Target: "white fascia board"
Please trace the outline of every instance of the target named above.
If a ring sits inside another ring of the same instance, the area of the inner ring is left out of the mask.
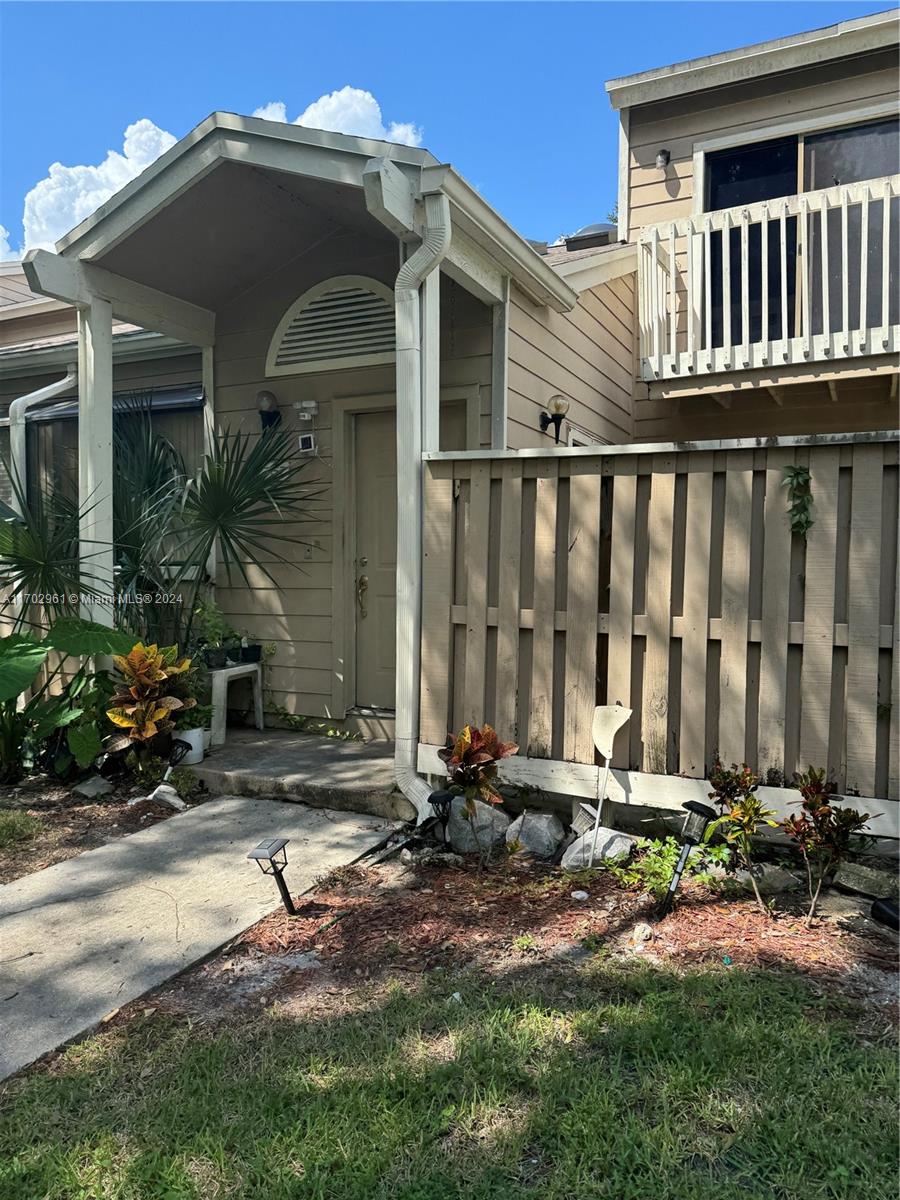
[[[790,70],[806,67],[897,45],[900,38],[896,9],[791,36],[744,47],[610,80],[605,85],[612,107],[618,110]]]
[[[0,378],[31,376],[69,364],[77,353],[77,336],[69,340],[47,347],[17,347],[0,350]],[[113,335],[113,362],[132,362],[199,354],[200,348],[180,342],[173,338],[149,331],[139,330]]]
[[[637,248],[635,244],[630,243],[612,248],[599,250],[596,256],[579,258],[569,262],[564,261],[549,264],[577,293],[599,286],[612,280],[633,273],[637,268]]]
[[[92,259],[112,248],[126,234],[139,226],[226,158],[253,166],[268,166],[298,174],[314,174],[308,165],[304,170],[304,157],[344,161],[339,181],[362,187],[362,167],[372,158],[381,157],[412,169],[438,162],[428,151],[402,145],[312,129],[217,111],[211,115],[55,244],[58,253]]]
[[[31,290],[83,308],[89,307],[96,299],[110,302],[115,317],[151,330],[168,335],[188,344],[212,345],[215,334],[215,314],[209,310],[77,259],[63,257],[44,250],[30,251],[23,265]]]
[[[450,201],[454,229],[460,229],[498,264],[502,273],[510,275],[528,296],[538,304],[548,306],[559,312],[569,312],[577,302],[577,295],[529,244],[450,166],[446,164],[422,169],[422,192],[442,191]]]

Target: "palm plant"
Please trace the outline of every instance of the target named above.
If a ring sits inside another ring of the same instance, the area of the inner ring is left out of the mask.
[[[81,509],[58,488],[37,492],[27,502],[22,484],[14,470],[6,467],[16,505],[20,519],[0,523],[0,586],[3,596],[0,614],[11,620],[14,630],[21,630],[36,612],[27,598],[38,595],[45,598],[38,609],[46,620],[78,611],[80,594],[96,594],[95,588],[82,578],[78,535],[80,519],[92,506]]]

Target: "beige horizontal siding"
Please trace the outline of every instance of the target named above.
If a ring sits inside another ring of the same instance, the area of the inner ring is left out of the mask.
[[[843,110],[897,98],[897,69],[896,54],[881,52],[841,61],[632,109],[629,120],[629,195],[630,235],[633,239],[643,226],[688,216],[693,208],[693,158],[695,143],[712,138],[743,135],[756,129],[834,114],[835,124],[840,123]],[[656,152],[665,147],[672,155],[665,176],[655,167]]]
[[[510,296],[508,385],[509,389],[509,448],[516,449],[543,446],[546,436],[539,430],[539,417],[551,395],[558,392],[570,399],[569,422],[598,440],[622,442],[631,441],[634,368],[634,280],[629,275],[582,293],[574,310],[562,315],[534,304],[515,287]]]

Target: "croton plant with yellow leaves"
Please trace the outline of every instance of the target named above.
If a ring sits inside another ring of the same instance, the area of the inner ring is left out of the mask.
[[[124,656],[113,656],[113,663],[120,676],[107,713],[109,720],[121,731],[111,735],[106,744],[107,752],[117,752],[131,747],[146,752],[155,736],[174,728],[170,714],[176,710],[193,707],[197,702],[193,697],[177,695],[179,684],[191,667],[191,658],[180,657],[177,646],[159,647],[155,644],[147,646],[139,642]]]
[[[473,812],[476,798],[494,805],[502,803],[502,798],[495,790],[493,782],[497,774],[497,762],[518,752],[518,744],[501,742],[495,730],[489,724],[479,727],[467,724],[455,737],[448,737],[447,745],[437,753],[446,765],[450,791],[465,795],[468,812]]]

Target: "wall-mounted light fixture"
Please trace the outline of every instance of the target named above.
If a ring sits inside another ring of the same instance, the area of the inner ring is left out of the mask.
[[[662,148],[657,151],[656,158],[656,168],[664,173],[667,169],[671,159],[670,151],[667,148]]]
[[[260,390],[256,396],[256,402],[263,431],[276,426],[281,423],[281,413],[278,407],[277,398],[270,390]]]
[[[562,394],[556,394],[550,398],[547,404],[547,410],[541,412],[539,422],[541,431],[546,433],[552,424],[553,427],[555,444],[559,444],[560,440],[562,422],[570,407],[569,402]]]

